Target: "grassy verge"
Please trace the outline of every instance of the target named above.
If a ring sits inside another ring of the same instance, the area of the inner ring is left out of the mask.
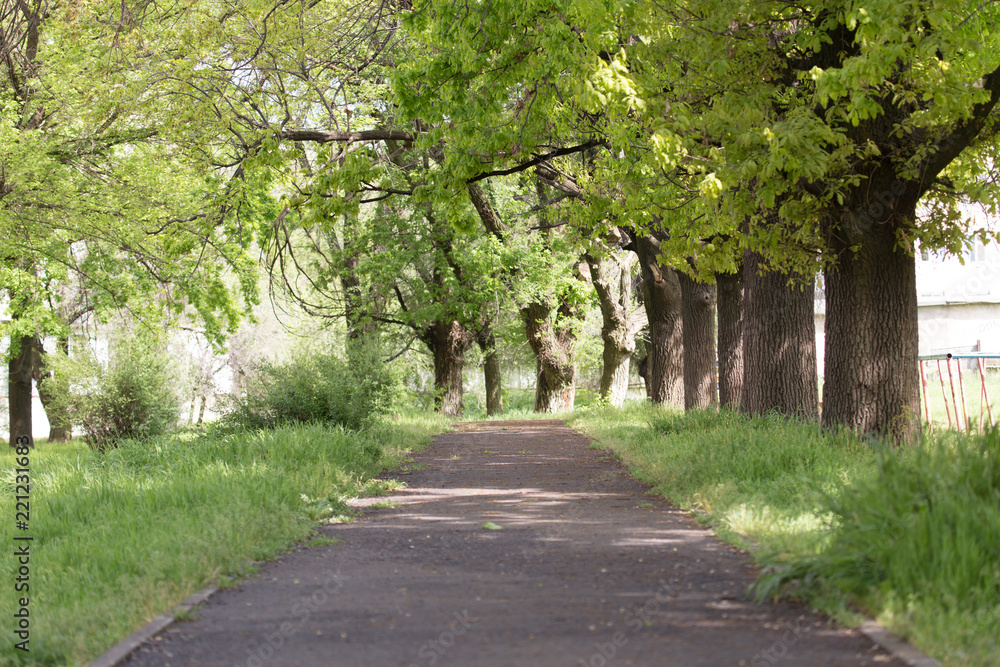
[[[767,568],[756,586],[759,595],[793,595],[849,624],[868,614],[948,665],[1000,665],[1000,441],[1000,432],[972,438],[952,434],[919,447],[898,451],[843,435],[825,435],[817,428],[772,416],[752,419],[731,413],[697,412],[685,415],[636,405],[625,410],[595,409],[574,414],[569,421],[615,451],[634,473],[677,504],[691,510],[716,529],[722,538],[746,548]]]
[[[85,663],[148,620],[212,581],[251,573],[255,561],[267,560],[310,536],[317,524],[345,514],[348,497],[383,492],[393,483],[374,479],[383,468],[394,466],[402,454],[427,442],[430,434],[446,430],[447,423],[434,415],[404,414],[396,422],[359,433],[316,426],[300,426],[253,433],[165,438],[148,442],[131,442],[102,456],[78,442],[40,445],[31,455],[31,519],[28,534],[32,535],[30,569],[31,652],[14,651],[11,640],[0,646],[0,664],[73,665]],[[5,545],[14,545],[14,453],[0,451],[2,532]],[[9,628],[17,599],[12,589],[0,598],[0,614]],[[11,557],[4,560],[7,582],[14,582],[16,565]]]

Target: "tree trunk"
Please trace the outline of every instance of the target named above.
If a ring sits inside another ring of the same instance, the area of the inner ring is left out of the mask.
[[[678,273],[682,294],[683,339],[684,403],[686,410],[704,408],[719,404],[716,381],[716,352],[714,336],[715,312],[715,285],[695,281],[684,273]]]
[[[912,225],[912,216],[894,214],[902,220],[855,225],[854,230],[860,238],[845,239],[838,234],[834,237],[835,264],[826,270],[826,333],[823,423],[826,428],[845,426],[857,432],[891,436],[898,442],[912,441],[920,435],[917,304],[914,256],[898,247],[895,231],[898,225]]]
[[[648,395],[654,404],[664,404],[679,407],[684,405],[683,354],[683,324],[681,308],[681,287],[675,269],[658,264],[659,241],[650,237],[638,237],[635,242],[641,270],[643,302],[648,321],[649,336],[646,378]]]
[[[618,342],[605,338],[602,355],[602,372],[600,380],[600,397],[613,407],[621,407],[627,397],[632,353],[622,348]]]
[[[345,214],[343,218],[343,232],[344,242],[341,248],[333,231],[327,232],[327,240],[332,250],[342,253],[341,265],[339,275],[347,333],[347,347],[359,341],[363,343],[377,330],[377,322],[373,317],[383,314],[385,307],[384,298],[377,289],[370,287],[366,290],[362,284],[359,268],[363,252],[378,252],[385,249],[378,247],[373,248],[364,244],[359,238],[358,231],[359,222],[356,215]]]
[[[545,413],[572,409],[574,405],[576,372],[575,351],[575,336],[570,319],[576,319],[567,304],[560,304],[559,314],[564,320],[558,328],[553,324],[554,315],[552,305],[542,302],[534,302],[522,308],[521,313],[529,344],[536,356],[537,365],[535,401],[534,411]]]
[[[457,416],[461,414],[462,408],[464,356],[471,344],[471,337],[467,329],[456,321],[438,321],[426,330],[424,338],[433,355],[434,361],[436,395],[435,400],[436,409],[446,415]]]
[[[762,414],[773,410],[785,414],[815,419],[818,413],[818,400],[814,308],[814,279],[795,274],[772,271],[766,268],[759,254],[747,250],[744,254],[744,359],[745,367],[743,395],[741,409],[748,414]]]
[[[68,384],[61,378],[56,377],[53,372],[46,367],[44,361],[45,353],[41,338],[35,337],[33,342],[35,346],[35,353],[33,363],[33,374],[39,393],[40,400],[50,425],[50,429],[48,437],[48,442],[65,442],[73,437],[69,415],[62,402],[56,400],[58,396],[68,393]],[[57,345],[60,351],[68,357],[69,349],[69,338],[65,336],[58,338]]]
[[[623,252],[605,248],[601,254],[588,253],[586,257],[593,285],[597,294],[602,314],[603,363],[600,384],[600,396],[612,406],[619,407],[624,403],[628,390],[630,362],[636,346],[635,336],[645,323],[645,318],[636,317],[636,313],[632,312],[632,289],[631,270],[635,256],[630,252]]]
[[[11,345],[18,348],[18,354],[10,359],[8,363],[9,374],[8,385],[9,425],[10,445],[14,446],[18,438],[23,436],[32,437],[32,337],[27,336],[12,340]]]
[[[495,334],[492,327],[486,327],[475,335],[483,357],[484,369],[484,379],[487,414],[492,416],[503,414],[502,388],[500,363]]]
[[[744,377],[743,340],[744,296],[743,273],[741,269],[734,273],[716,273],[717,295],[718,330],[719,403],[724,407],[737,409],[741,402]]]

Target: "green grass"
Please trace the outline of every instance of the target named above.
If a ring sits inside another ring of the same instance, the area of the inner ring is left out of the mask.
[[[260,432],[164,438],[148,442],[130,442],[101,456],[79,442],[40,445],[31,455],[31,522],[28,534],[32,535],[30,568],[31,652],[14,651],[11,640],[0,646],[1,664],[76,665],[85,663],[146,622],[212,581],[227,583],[254,571],[254,562],[270,559],[310,536],[317,524],[348,513],[345,501],[352,496],[377,494],[392,485],[374,478],[383,468],[397,464],[403,453],[426,442],[430,434],[446,430],[448,422],[435,415],[412,413],[399,416],[396,422],[359,433],[307,425]],[[2,532],[4,544],[14,545],[14,452],[0,452]],[[0,617],[10,620],[15,608],[15,594],[0,595]],[[14,581],[14,558],[6,558],[6,582]]]
[[[567,421],[598,439],[632,469],[633,474],[664,496],[710,523],[723,538],[742,547],[757,544],[770,551],[799,550],[823,530],[828,513],[822,508],[826,494],[834,493],[846,481],[875,472],[872,450],[850,438],[828,439],[816,427],[789,421],[777,415],[748,419],[736,413],[710,411],[681,413],[637,403],[618,410],[604,408],[577,412]]]
[[[932,426],[934,430],[946,430],[949,426],[949,415],[952,420],[953,428],[959,428],[955,422],[955,403],[957,402],[959,415],[963,414],[961,388],[964,384],[965,396],[965,414],[974,430],[978,431],[981,417],[985,425],[989,424],[988,412],[981,398],[981,381],[978,368],[964,369],[961,386],[959,382],[957,366],[958,360],[952,360],[952,378],[956,394],[952,397],[951,386],[945,362],[941,362],[945,389],[942,391],[941,380],[935,361],[925,361],[927,389]],[[988,368],[986,374],[986,384],[990,405],[995,423],[1000,423],[1000,369]],[[921,398],[921,418],[926,422],[923,388]],[[945,405],[947,399],[947,411]]]
[[[817,427],[772,416],[753,418],[711,411],[682,414],[636,404],[623,410],[597,409],[576,413],[568,421],[609,447],[654,490],[695,513],[728,541],[750,549],[755,559],[769,567],[757,584],[757,594],[795,596],[849,624],[868,614],[947,665],[1000,665],[1000,447],[1000,432],[974,438],[952,434],[932,439],[922,446],[898,450],[875,442],[862,442],[848,434],[823,434]]]

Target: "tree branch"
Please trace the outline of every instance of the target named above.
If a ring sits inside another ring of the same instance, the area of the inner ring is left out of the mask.
[[[504,234],[506,227],[494,209],[480,186],[471,180],[467,182],[467,188],[471,201],[487,231],[502,242],[504,239]]]
[[[536,168],[536,175],[544,184],[555,189],[565,193],[569,196],[575,198],[579,198],[583,196],[583,191],[575,182],[572,178],[560,173],[549,164],[538,164]]]
[[[411,143],[417,138],[413,133],[402,130],[395,130],[378,129],[372,130],[346,132],[342,131],[327,132],[316,130],[282,130],[278,135],[281,139],[295,141],[325,143],[350,143],[370,141],[400,141]]]
[[[918,186],[921,194],[931,187],[938,174],[954,160],[966,148],[973,143],[986,124],[992,111],[1000,99],[1000,65],[983,77],[983,89],[990,92],[989,99],[974,106],[970,118],[958,124],[954,130],[938,143],[937,150],[924,160],[921,166]]]
[[[556,149],[545,154],[536,156],[531,159],[506,169],[483,172],[467,180],[470,184],[489,177],[507,175],[520,172],[549,160],[553,158],[573,154],[587,150],[598,146],[607,147],[608,145],[606,141],[599,139],[593,139],[583,144],[575,146]]]

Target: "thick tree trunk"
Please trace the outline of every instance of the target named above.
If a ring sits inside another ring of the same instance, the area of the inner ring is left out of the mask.
[[[566,304],[561,304],[559,313],[564,323],[558,327],[553,324],[554,315],[552,305],[541,302],[534,302],[520,309],[529,344],[536,356],[537,366],[535,401],[534,411],[544,413],[572,409],[574,405],[576,372],[575,351],[575,333],[568,319],[574,319],[574,315]]]
[[[718,345],[719,401],[721,406],[736,409],[740,406],[743,391],[744,371],[743,347],[744,289],[742,269],[734,273],[716,273],[718,324]]]
[[[19,348],[18,354],[9,360],[8,397],[10,436],[9,445],[14,446],[17,438],[24,436],[32,437],[32,358],[33,354],[32,337],[23,337],[11,343]]]
[[[818,413],[818,400],[814,308],[814,279],[766,269],[758,253],[747,251],[744,255],[744,383],[741,409],[748,414],[762,414],[773,410],[785,414],[815,419]]]
[[[498,415],[503,414],[502,387],[500,363],[495,334],[492,327],[486,327],[475,335],[483,357],[487,415]]]
[[[472,342],[471,336],[466,328],[456,321],[441,321],[435,323],[425,331],[424,340],[433,354],[434,362],[436,396],[435,401],[436,409],[446,415],[457,416],[461,414],[462,409],[464,357]]]
[[[679,273],[682,295],[683,338],[684,352],[684,404],[686,410],[710,407],[718,404],[718,398],[716,380],[716,351],[714,333],[716,299],[714,285],[696,281],[685,274]]]
[[[35,352],[33,363],[33,374],[39,393],[40,400],[50,425],[50,429],[48,437],[48,442],[66,442],[72,437],[70,418],[68,413],[57,397],[68,392],[68,384],[56,376],[44,365],[45,353],[41,339],[34,337]],[[57,342],[58,348],[63,354],[68,355],[69,351],[69,337],[60,337]]]
[[[628,390],[630,362],[636,346],[635,336],[645,323],[645,317],[637,317],[632,308],[632,288],[631,271],[635,256],[630,252],[616,251],[605,247],[600,254],[588,253],[586,257],[602,314],[603,363],[600,384],[600,396],[612,406],[619,407],[624,403]]]
[[[648,318],[649,341],[647,346],[646,373],[647,393],[654,404],[664,404],[679,407],[684,405],[683,354],[683,331],[681,307],[681,287],[675,269],[658,264],[659,241],[649,237],[638,237],[636,241],[636,250],[639,260],[642,277],[643,305]]]
[[[854,225],[854,231],[862,238],[834,238],[835,264],[826,270],[826,333],[823,423],[827,428],[845,426],[857,432],[890,436],[899,442],[915,440],[920,434],[917,304],[914,256],[898,247],[895,231],[898,225],[912,224],[912,214],[897,220]]]

